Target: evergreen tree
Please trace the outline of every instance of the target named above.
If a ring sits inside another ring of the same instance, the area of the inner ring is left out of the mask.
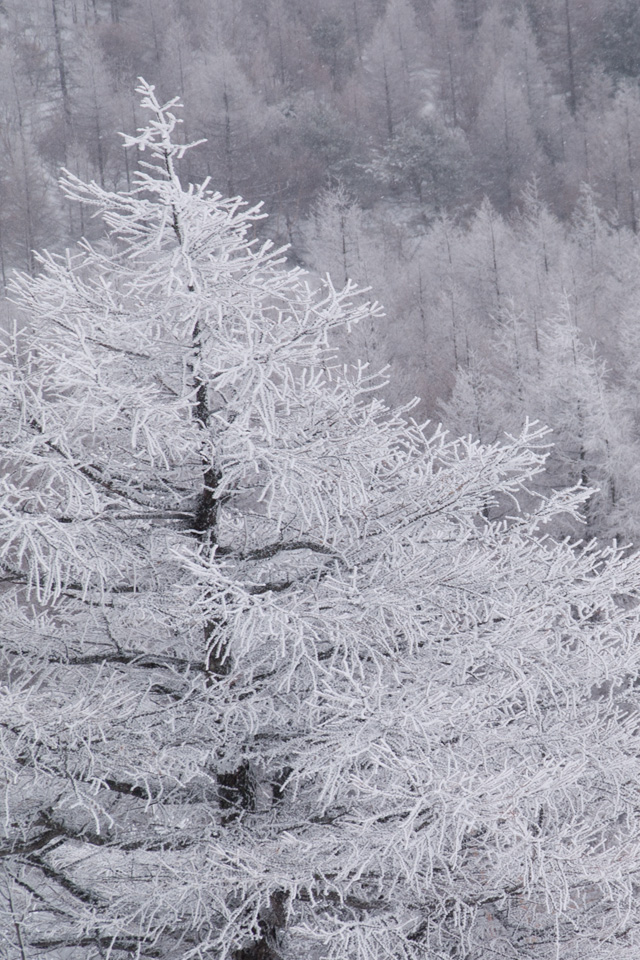
[[[370,166],[370,174],[393,193],[409,194],[415,202],[433,214],[444,208],[452,208],[463,199],[470,166],[469,148],[460,129],[447,127],[437,115],[427,115],[417,124],[401,124],[387,144],[384,151],[376,156]]]
[[[386,409],[360,367],[344,372],[331,358],[331,330],[372,316],[327,282],[319,294],[252,235],[259,212],[178,178],[177,167],[187,147],[176,142],[174,101],[163,106],[143,83],[143,104],[152,117],[133,142],[149,159],[131,192],[116,194],[68,176],[65,189],[100,212],[111,234],[103,246],[81,245],[73,255],[43,257],[39,276],[18,283],[20,310],[0,362],[2,418],[0,743],[2,953],[13,958],[236,960],[485,957],[496,945],[513,958],[624,958],[638,955],[636,877],[640,845],[637,736],[638,615],[635,609],[640,560],[540,538],[539,529],[560,510],[576,511],[583,495],[562,492],[521,513],[514,500],[542,467],[541,434],[530,428],[504,445],[450,440]],[[491,523],[492,505],[507,500],[514,519]]]

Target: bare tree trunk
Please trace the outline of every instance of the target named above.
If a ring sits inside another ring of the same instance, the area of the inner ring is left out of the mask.
[[[353,0],[354,31],[356,43],[356,47],[359,61],[362,62],[362,42],[358,9],[358,0]]]
[[[569,106],[572,117],[576,115],[577,104],[573,43],[573,33],[570,12],[570,5],[569,0],[565,0],[566,39],[567,45],[567,59],[569,74]]]
[[[226,82],[225,80],[223,88],[223,101],[225,113],[224,126],[224,140],[225,158],[227,177],[227,195],[231,197],[235,195],[234,171],[232,141],[232,130],[230,105]]]
[[[56,56],[60,87],[62,98],[64,117],[66,126],[64,147],[66,155],[67,139],[67,132],[71,126],[71,113],[66,68],[62,44],[60,24],[58,17],[58,0],[52,0],[52,10]]]
[[[24,185],[25,213],[23,220],[24,234],[25,258],[27,270],[33,276],[34,270],[33,215],[31,193],[27,160],[27,147],[24,129],[23,116],[15,74],[12,75],[18,113],[18,125],[22,172]]]
[[[627,153],[627,163],[629,179],[629,198],[631,227],[634,234],[638,234],[638,227],[636,209],[634,173],[634,161],[632,147],[629,112],[628,105],[625,105],[625,126]]]
[[[385,97],[387,128],[389,138],[393,137],[394,128],[392,112],[390,88],[386,64],[386,57],[383,56],[383,73]]]

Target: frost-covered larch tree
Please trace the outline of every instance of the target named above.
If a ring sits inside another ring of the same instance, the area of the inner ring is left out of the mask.
[[[527,514],[516,501],[544,461],[541,433],[532,428],[499,446],[451,440],[387,409],[364,370],[340,368],[328,343],[333,329],[372,316],[352,288],[314,291],[253,233],[259,213],[200,186],[183,186],[176,171],[186,148],[175,141],[175,101],[161,106],[150,86],[139,88],[150,119],[134,142],[148,159],[132,192],[119,194],[67,177],[66,193],[94,206],[106,224],[109,240],[62,257],[43,256],[39,276],[17,282],[16,324],[1,356],[0,660],[0,953],[9,960],[131,960],[437,960],[441,958],[636,959],[640,945],[636,881],[640,860],[640,771],[636,679],[640,666],[636,597],[640,562],[616,553],[544,538],[544,524],[559,510],[576,511],[583,493],[558,493]],[[509,521],[489,521],[495,501],[509,505]]]

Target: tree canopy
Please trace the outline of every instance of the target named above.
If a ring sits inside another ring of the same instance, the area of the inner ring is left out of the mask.
[[[590,492],[580,489],[533,497],[529,489],[545,458],[545,432],[528,423],[520,436],[485,445],[431,430],[380,400],[380,378],[359,365],[346,369],[334,358],[333,333],[380,314],[352,285],[337,291],[328,278],[319,288],[254,234],[261,212],[179,177],[190,146],[179,141],[176,99],[164,104],[141,83],[146,124],[126,141],[145,161],[128,191],[112,192],[68,174],[63,189],[102,216],[109,238],[40,260],[40,274],[17,281],[15,321],[0,360],[2,490],[0,494],[0,749],[2,804],[0,943],[10,960],[148,957],[187,960],[483,958],[496,949],[517,958],[631,958],[639,948],[636,878],[640,849],[636,686],[639,664],[637,597],[640,559],[544,536],[545,525],[562,510],[574,515]]]

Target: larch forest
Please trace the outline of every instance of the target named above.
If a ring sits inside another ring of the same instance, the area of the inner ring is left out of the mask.
[[[640,0],[0,0],[0,958],[6,960],[639,960],[640,944]]]

